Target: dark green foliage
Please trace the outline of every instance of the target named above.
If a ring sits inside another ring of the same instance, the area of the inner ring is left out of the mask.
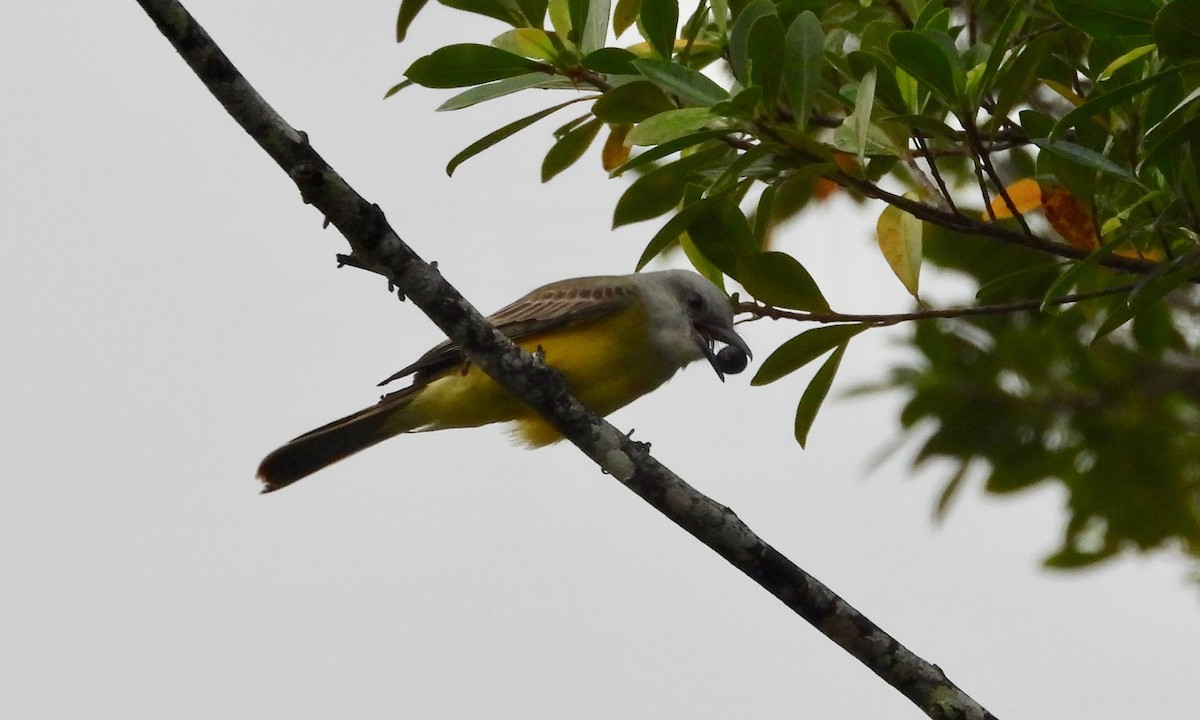
[[[1081,303],[1054,313],[1009,315],[919,323],[912,340],[923,359],[893,372],[892,382],[910,394],[900,420],[907,429],[921,428],[928,433],[917,454],[917,463],[940,459],[975,469],[989,493],[1005,494],[1044,484],[1060,485],[1066,492],[1068,516],[1061,547],[1049,560],[1057,566],[1089,564],[1128,547],[1146,550],[1182,543],[1192,554],[1200,550],[1200,363],[1179,326],[1182,321],[1194,335],[1196,324],[1160,302],[1140,313],[1130,331],[1089,343],[1104,315],[1121,307],[1121,298],[1103,303]],[[943,247],[927,254],[984,282],[998,274],[984,263],[957,261],[958,248]],[[1046,283],[1034,274],[995,300],[1017,300],[1038,294]],[[1084,281],[1089,290],[1120,282],[1125,279],[1099,269]],[[1010,268],[1039,261],[1024,253],[1002,263]],[[961,484],[956,471],[947,487],[947,499]]]
[[[803,265],[773,245],[779,224],[800,212],[818,212],[830,192],[850,196],[875,218],[882,255],[914,294],[921,260],[964,274],[979,285],[978,307],[918,311],[911,344],[920,360],[894,371],[890,384],[910,397],[901,421],[926,437],[918,461],[949,459],[956,467],[937,508],[942,512],[967,481],[982,474],[987,492],[1008,493],[1048,483],[1064,488],[1069,511],[1062,548],[1049,561],[1059,568],[1087,564],[1128,548],[1178,547],[1200,558],[1200,364],[1192,359],[1200,334],[1195,290],[1200,275],[1200,6],[1195,0],[903,0],[867,3],[830,0],[738,0],[683,7],[673,0],[439,0],[444,4],[499,20],[513,27],[487,45],[451,45],[412,63],[407,80],[428,87],[462,87],[441,109],[457,109],[528,89],[567,91],[589,111],[559,129],[541,167],[546,180],[584,157],[603,124],[614,129],[604,157],[611,175],[632,178],[613,213],[615,226],[668,216],[649,240],[637,267],[679,247],[713,280],[734,279],[756,303],[751,312],[826,326],[803,331],[762,361],[753,383],[767,384],[829,355],[798,401],[794,434],[803,445],[854,335],[903,318],[858,319],[834,312]],[[447,169],[568,105],[561,103],[505,125],[460,152]],[[402,0],[397,35],[408,30],[424,1]],[[1001,196],[1023,180],[1021,222]],[[605,48],[609,24],[622,40]]]

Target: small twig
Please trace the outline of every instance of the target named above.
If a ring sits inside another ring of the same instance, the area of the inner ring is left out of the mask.
[[[931,148],[923,151],[919,149],[913,151],[914,155],[928,159],[944,157],[956,157],[970,155],[973,150],[959,146],[941,148]],[[1030,144],[1029,140],[1013,140],[982,146],[984,151],[990,153],[1001,152]]]
[[[935,159],[928,154],[928,147],[921,132],[914,132],[912,136],[919,149],[923,152],[932,175],[944,201],[944,206],[953,212],[958,213],[958,210],[937,165]],[[906,155],[906,160],[911,160],[911,156]]]
[[[1042,28],[1031,31],[1023,35],[1015,37],[1010,43],[1010,47],[1015,48],[1019,48],[1024,47],[1027,43],[1040,36],[1054,32],[1067,27],[1065,23],[1059,22],[1054,22]]]
[[[884,4],[898,17],[907,30],[914,28],[914,21],[903,6],[898,0],[884,0]]]
[[[1136,287],[1135,282],[1094,291],[1066,295],[1046,301],[1042,299],[1034,299],[1009,303],[977,306],[922,310],[908,313],[880,314],[815,313],[782,309],[754,302],[741,302],[736,307],[737,313],[750,313],[755,318],[784,319],[825,324],[846,323],[864,323],[879,327],[889,326],[905,322],[1008,314],[1036,310],[1044,304],[1057,305],[1071,304],[1101,297],[1129,292]]]
[[[977,159],[977,166],[982,168],[996,188],[1011,215],[1016,218],[1024,233],[1029,237],[1033,234],[1022,212],[1019,211],[991,162],[990,155],[983,147],[975,122],[975,118],[969,114],[965,114],[959,119],[961,120]],[[995,221],[995,215],[985,190],[984,194],[988,212],[991,219]]]

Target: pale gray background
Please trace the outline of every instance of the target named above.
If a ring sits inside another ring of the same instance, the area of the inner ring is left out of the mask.
[[[7,718],[618,718],[919,718],[913,706],[729,566],[661,518],[567,445],[526,453],[495,428],[396,439],[274,496],[258,497],[252,470],[263,454],[295,434],[375,401],[375,384],[440,338],[414,306],[397,303],[377,278],[332,264],[344,243],[212,99],[132,0],[70,4],[8,0],[0,8],[0,234],[3,238],[0,319],[0,716]],[[699,365],[612,419],[652,443],[660,460],[734,510],[767,539],[952,678],[1001,718],[1195,718],[1200,607],[1180,560],[1126,558],[1085,575],[1047,574],[1036,563],[1056,542],[1063,496],[1042,490],[1005,502],[981,500],[974,485],[939,529],[928,518],[944,472],[914,477],[899,460],[871,473],[869,460],[896,437],[897,398],[839,399],[824,409],[806,452],[790,440],[792,410],[808,376],[751,389],[747,373],[722,384]],[[610,209],[626,182],[605,180],[594,154],[549,186],[538,185],[537,168],[557,116],[446,177],[441,168],[457,150],[498,125],[563,96],[536,94],[457,113],[431,113],[446,94],[415,88],[385,102],[380,97],[415,57],[465,34],[483,41],[503,28],[431,6],[402,47],[390,41],[397,0],[350,3],[192,0],[190,7],[255,85],[364,196],[383,205],[396,229],[486,312],[545,280],[629,268],[658,223],[609,232]],[[910,303],[873,248],[869,228],[879,209],[836,202],[789,229],[784,242],[818,276],[836,307],[849,311],[906,311]],[[877,377],[896,350],[884,335],[866,335],[852,347],[834,392]],[[760,358],[798,327],[760,323],[742,328]]]

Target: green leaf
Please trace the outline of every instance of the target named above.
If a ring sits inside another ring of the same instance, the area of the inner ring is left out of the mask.
[[[493,18],[515,27],[528,25],[519,8],[514,4],[505,0],[438,0],[442,5],[467,12]]]
[[[956,496],[963,483],[970,465],[969,463],[962,463],[946,484],[939,496],[934,509],[934,519],[940,523],[944,519],[952,501]]]
[[[716,138],[724,137],[730,132],[726,129],[715,129],[713,130],[705,130],[670,141],[649,149],[630,159],[610,172],[610,177],[615,177],[624,173],[668,156],[674,153]]]
[[[634,24],[641,10],[641,0],[618,0],[613,16],[612,25],[615,37],[619,37],[626,30]]]
[[[384,95],[384,100],[394,95],[405,88],[416,84],[407,79],[392,86]]]
[[[505,32],[493,39],[492,46],[519,56],[548,62],[552,62],[558,59],[561,42],[551,36],[544,30],[532,28],[516,28]]]
[[[710,197],[684,206],[682,210],[671,218],[651,239],[638,261],[636,269],[640,271],[652,260],[677,241],[685,232],[694,219],[707,211],[719,199]]]
[[[1141,57],[1154,51],[1156,47],[1152,42],[1133,49],[1123,54],[1108,64],[1097,76],[1096,81],[1101,82],[1109,80],[1116,72]]]
[[[953,62],[941,45],[923,32],[913,31],[901,31],[893,34],[889,39],[888,46],[897,63],[903,70],[923,84],[936,92],[948,103],[957,104],[958,95]]]
[[[937,2],[929,2],[924,4],[919,15],[915,19],[913,24],[914,28],[918,30],[926,28],[939,29],[944,32],[948,30],[949,24],[949,15],[948,8],[943,7],[943,3]]]
[[[423,86],[433,88],[450,88],[476,85],[537,71],[545,71],[545,67],[539,63],[487,45],[471,44],[459,44],[443,47],[415,61],[405,73],[409,79]]]
[[[640,13],[641,27],[647,41],[661,59],[669,61],[673,54],[673,49],[678,27],[679,9],[677,0],[642,0]]]
[[[763,88],[762,104],[765,112],[775,113],[784,69],[784,27],[778,15],[770,13],[761,17],[752,25],[748,39],[750,73],[752,85]]]
[[[895,206],[889,204],[881,214],[877,222],[876,232],[878,244],[888,264],[913,297],[918,297],[919,277],[922,255],[922,241],[923,227],[920,220]]]
[[[997,76],[995,108],[992,112],[992,117],[987,126],[988,130],[992,131],[1007,119],[1009,113],[1015,105],[1024,101],[1047,53],[1062,41],[1063,31],[1043,35],[1026,44],[1023,48],[1017,48],[1015,57],[1009,62],[1003,65]]]
[[[698,170],[721,156],[726,151],[722,148],[713,148],[685,156],[669,164],[653,169],[633,182],[618,199],[614,212],[613,228],[659,216],[675,208],[683,197],[685,189]]]
[[[1048,264],[1041,264],[1023,268],[1000,276],[981,285],[976,292],[975,298],[981,302],[1011,297],[1015,293],[1025,294],[1030,286],[1041,287],[1052,278],[1057,278],[1065,267],[1065,263],[1055,262]]]
[[[728,0],[711,0],[709,2],[717,28],[717,32],[718,36],[722,37],[726,36],[728,30],[727,25],[730,16]]]
[[[660,113],[643,120],[627,135],[626,143],[630,145],[656,145],[689,135],[710,125],[718,123],[721,119],[711,114],[707,108],[684,108]]]
[[[798,403],[794,424],[794,435],[797,442],[802,448],[806,447],[807,438],[819,410],[828,394],[837,371],[847,348],[847,343],[840,344],[813,377]]]
[[[1075,263],[1057,278],[1046,291],[1038,310],[1043,312],[1057,299],[1069,293],[1082,278],[1093,271],[1103,259],[1109,257],[1119,248],[1129,242],[1126,236],[1107,242],[1083,259]]]
[[[865,166],[865,157],[869,132],[872,126],[871,121],[876,81],[876,72],[872,69],[866,73],[860,81],[856,96],[853,114],[854,123],[853,127],[858,148],[858,160],[860,165]]]
[[[591,144],[603,122],[599,119],[595,118],[584,123],[562,136],[551,148],[545,157],[541,169],[541,176],[542,182],[546,182],[576,162]]]
[[[868,122],[864,123],[853,114],[834,131],[833,144],[837,149],[850,154],[876,157],[880,156],[895,157],[901,157],[904,153],[892,140],[890,136],[879,126]],[[860,144],[859,132],[864,130],[865,134]]]
[[[1054,140],[1063,137],[1068,129],[1078,126],[1082,121],[1113,108],[1125,101],[1150,89],[1165,80],[1175,77],[1186,67],[1195,67],[1194,63],[1186,66],[1176,66],[1152,76],[1102,93],[1093,93],[1088,101],[1066,113],[1055,125],[1049,137]]]
[[[429,0],[402,0],[399,10],[396,25],[396,43],[402,42],[405,39],[408,29],[419,13],[424,7]]]
[[[861,78],[868,72],[874,70],[876,74],[876,95],[882,104],[894,113],[904,115],[910,112],[909,106],[896,80],[896,76],[890,63],[882,58],[870,52],[857,50],[851,52],[847,58],[851,70],[854,75]]]
[[[584,55],[604,47],[607,37],[611,5],[609,0],[590,0],[586,17],[580,33],[581,39],[580,50]]]
[[[810,274],[795,258],[785,252],[756,252],[738,258],[737,279],[750,295],[761,302],[776,307],[816,312],[828,312],[830,307]]]
[[[774,223],[774,205],[776,196],[779,192],[782,183],[778,184],[771,183],[761,193],[753,217],[753,229],[756,247],[769,247],[769,236]]]
[[[1184,98],[1157,123],[1146,131],[1142,145],[1148,148],[1139,166],[1153,165],[1160,162],[1159,158],[1165,153],[1180,148],[1185,144],[1194,141],[1198,134],[1197,127],[1200,116],[1200,88],[1196,88]],[[1174,158],[1165,158],[1169,161]]]
[[[806,331],[787,341],[773,352],[762,364],[751,382],[752,386],[762,386],[775,381],[801,368],[870,327],[865,324],[855,323],[851,324],[827,325]]]
[[[1013,2],[1000,27],[996,32],[985,64],[985,68],[977,83],[973,86],[969,101],[973,106],[978,105],[980,101],[991,89],[992,84],[1009,49],[1009,45],[1015,32],[1023,26],[1027,18],[1030,5],[1028,0]]]
[[[470,88],[453,96],[441,104],[436,111],[448,111],[460,109],[525,89],[543,84],[551,77],[546,74],[540,72],[517,76]]]
[[[1200,58],[1200,4],[1192,0],[1173,0],[1159,11],[1152,27],[1152,38],[1162,54],[1170,60],[1177,62]]]
[[[592,112],[598,117],[613,124],[630,123],[638,123],[652,116],[675,109],[674,104],[658,86],[646,80],[639,80],[610,89],[594,103]]]
[[[750,36],[753,27],[758,20],[767,15],[776,15],[775,5],[769,0],[751,0],[737,15],[729,34],[729,49],[730,67],[736,79],[744,86],[752,85],[750,55],[752,48]]]
[[[721,86],[698,71],[675,63],[657,60],[642,59],[632,62],[638,72],[668,93],[677,96],[684,104],[706,108],[729,98],[728,92]]]
[[[1069,24],[1096,38],[1116,37],[1134,35],[1150,35],[1151,25],[1158,11],[1158,5],[1152,0],[1053,0],[1052,4],[1055,12]]]
[[[686,232],[680,238],[679,246],[696,271],[722,289],[724,277],[720,270],[705,258],[696,247]]]
[[[1180,286],[1194,280],[1200,273],[1200,251],[1194,251],[1172,262],[1162,265],[1145,277],[1139,285],[1130,294],[1125,305],[1116,307],[1103,322],[1092,340],[1093,344],[1112,332]]]
[[[935,137],[939,136],[957,142],[962,142],[962,132],[952,128],[944,122],[927,115],[913,115],[896,115],[880,118],[880,123],[892,122],[900,124],[911,130],[918,130]]]
[[[567,7],[569,20],[572,31],[569,36],[573,42],[580,46],[582,45],[583,29],[587,21],[587,17],[589,10],[590,0],[567,0]]]
[[[703,256],[724,273],[732,277],[737,278],[739,256],[757,251],[755,240],[747,220],[736,203],[726,197],[719,197],[716,202],[709,206],[688,224],[687,233]]]
[[[755,114],[763,96],[763,89],[758,86],[752,86],[739,92],[729,100],[718,103],[710,107],[713,113],[727,118],[753,121]]]
[[[625,49],[612,47],[606,47],[595,50],[582,58],[581,63],[584,67],[597,72],[611,74],[636,74],[636,70],[632,64],[633,60],[637,59],[637,55]]]
[[[548,5],[548,0],[515,0],[515,3],[526,21],[521,24],[539,28],[543,27]],[[503,0],[509,2],[512,0]]]
[[[574,31],[571,6],[569,0],[547,0],[548,15],[553,29],[556,35],[571,47],[574,48],[575,43],[571,38],[577,37]]]
[[[707,195],[718,195],[730,191],[746,177],[748,177],[747,171],[768,155],[768,146],[760,143],[740,154],[733,162],[729,163],[721,173],[712,183],[706,191]]]
[[[819,19],[810,11],[805,10],[798,15],[788,28],[784,41],[784,80],[787,96],[792,108],[796,123],[801,130],[805,130],[819,91],[824,64],[823,45],[824,39]]]
[[[1187,142],[1195,142],[1196,137],[1200,137],[1200,113],[1192,117],[1168,132],[1161,133],[1147,134],[1147,144],[1149,148],[1140,165],[1154,164],[1162,154],[1175,150]]]
[[[1139,182],[1133,174],[1098,152],[1071,142],[1063,140],[1036,139],[1031,141],[1040,148],[1066,160],[1089,169],[1118,177],[1134,183]]]
[[[576,98],[537,112],[506,125],[482,137],[454,156],[449,162],[446,168],[447,175],[451,175],[462,163],[486,149],[491,147],[523,129],[565,107],[586,98]]]

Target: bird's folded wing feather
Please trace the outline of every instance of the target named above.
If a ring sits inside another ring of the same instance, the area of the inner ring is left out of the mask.
[[[628,285],[599,282],[601,278],[582,278],[558,282],[539,288],[490,316],[489,320],[502,334],[514,341],[596,319],[626,307],[634,298],[634,289]],[[465,363],[465,358],[456,344],[448,340],[428,351],[413,363],[390,376],[379,384],[381,386],[404,377],[415,375],[414,382],[419,383],[436,376],[448,368]]]

